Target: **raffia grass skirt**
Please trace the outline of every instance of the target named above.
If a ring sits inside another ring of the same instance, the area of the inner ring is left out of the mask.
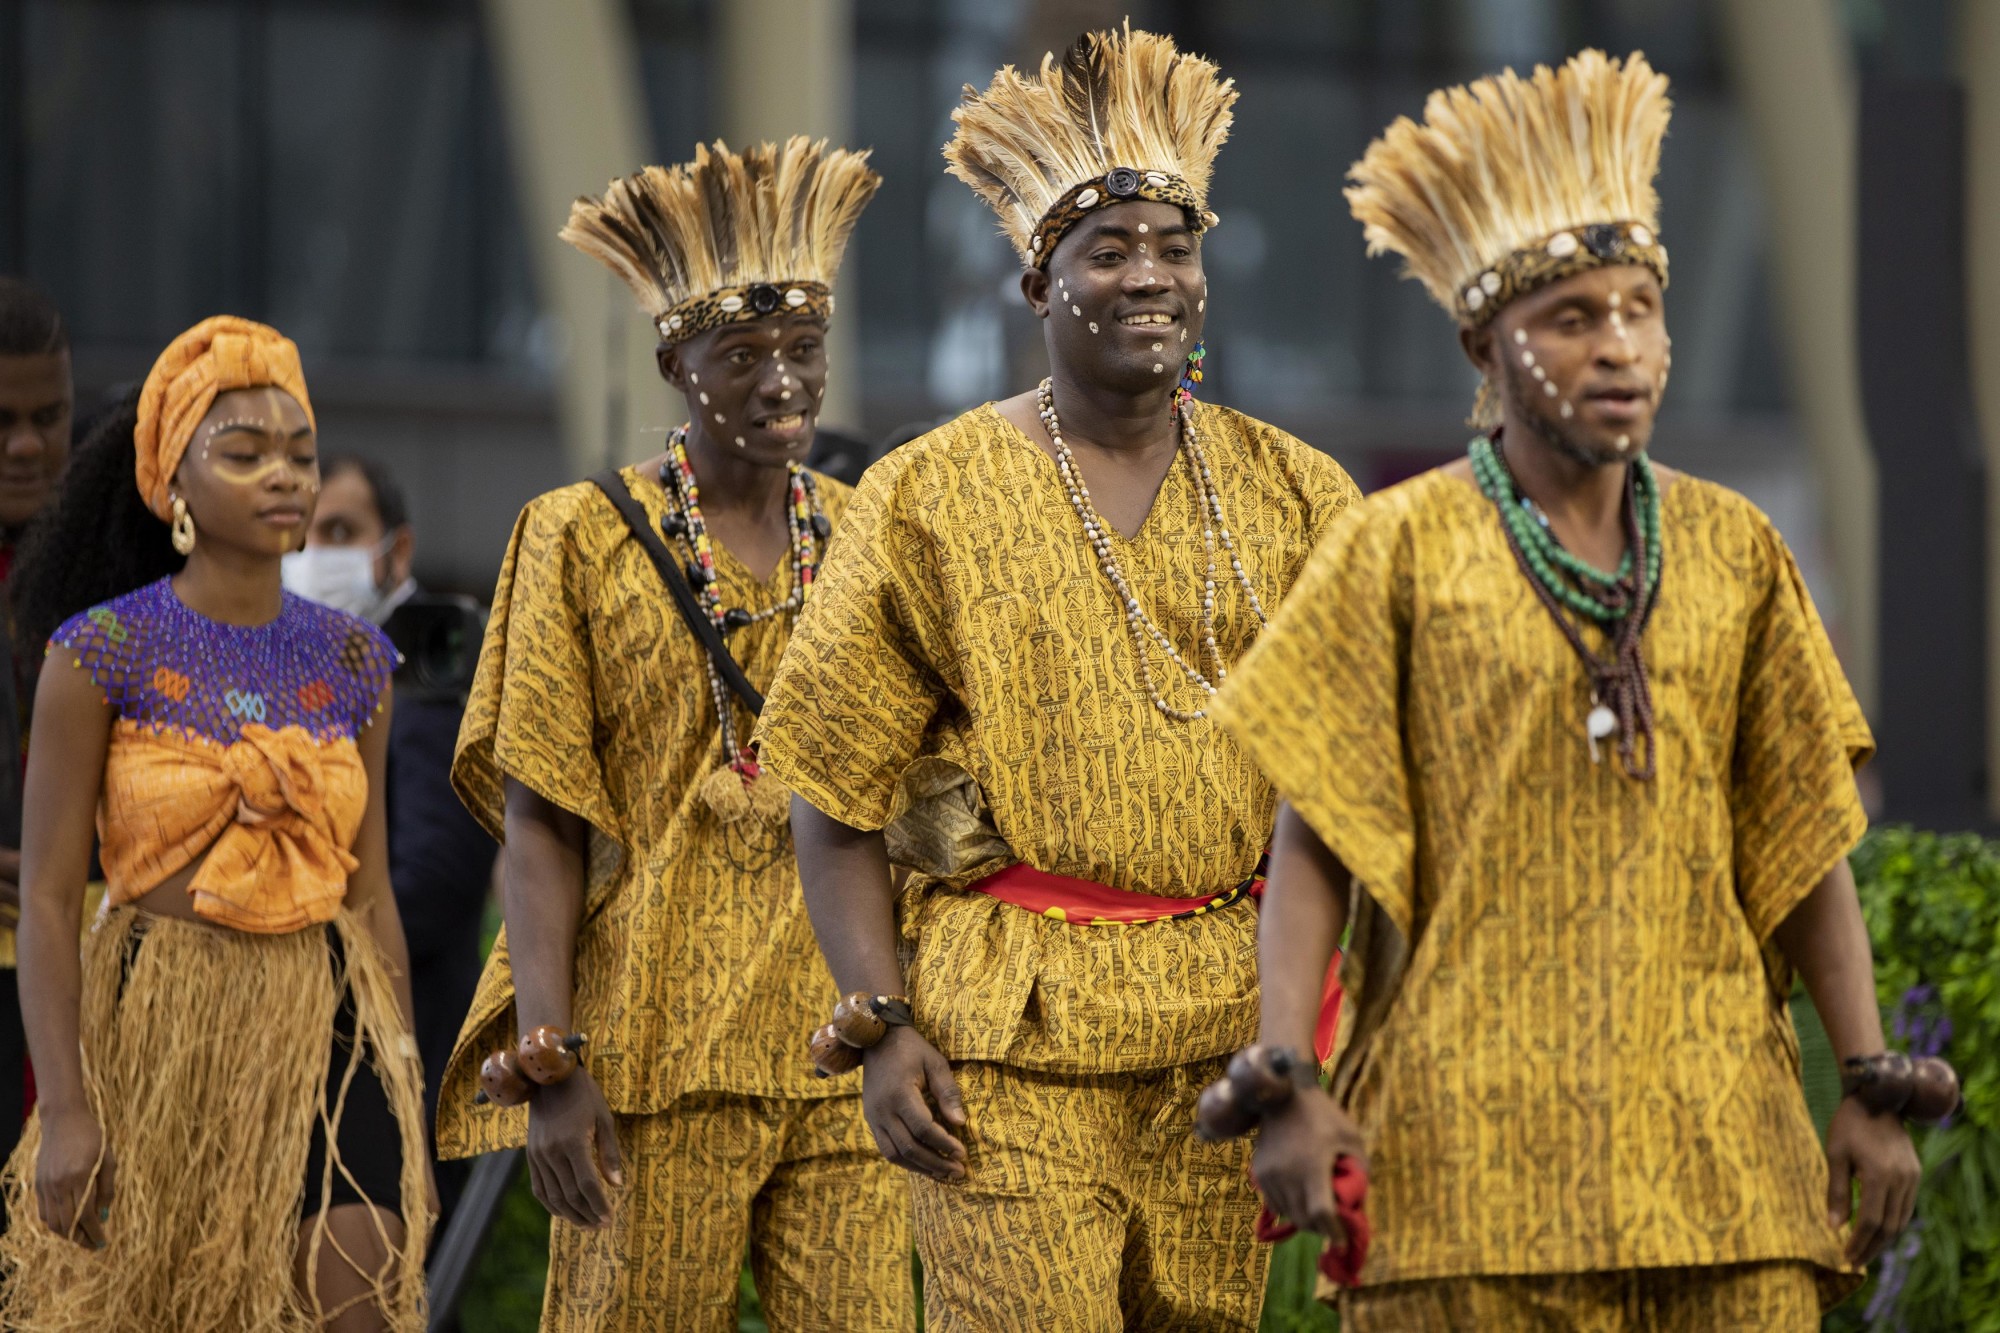
[[[420,1069],[407,1037],[389,974],[371,936],[346,910],[328,927],[264,936],[122,909],[111,910],[84,945],[80,1030],[86,1089],[116,1161],[106,1249],[95,1253],[52,1233],[40,1222],[32,1187],[40,1140],[39,1115],[31,1118],[3,1178],[10,1225],[0,1245],[0,1327],[30,1333],[117,1330],[204,1333],[209,1330],[317,1330],[331,1314],[294,1287],[294,1258],[304,1228],[313,1234],[319,1264],[340,1261],[324,1231],[324,1209],[341,1166],[337,1128],[362,1052],[381,1083],[400,1129],[403,1240],[373,1292],[398,1333],[424,1328],[423,1262],[429,1226]],[[353,1006],[355,1042],[329,1061],[336,1011],[344,996]],[[305,1180],[315,1124],[323,1126],[326,1167],[315,1182]]]

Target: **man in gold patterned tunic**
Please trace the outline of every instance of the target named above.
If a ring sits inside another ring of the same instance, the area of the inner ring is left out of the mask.
[[[1355,167],[1349,197],[1373,251],[1395,250],[1459,322],[1464,347],[1484,377],[1472,456],[1374,496],[1338,523],[1218,705],[1223,720],[1284,795],[1262,930],[1263,1042],[1296,1048],[1307,1039],[1319,975],[1344,926],[1353,925],[1331,1099],[1312,1089],[1264,1122],[1253,1169],[1277,1213],[1338,1236],[1327,1184],[1338,1140],[1357,1123],[1369,1163],[1372,1248],[1342,1318],[1351,1330],[1566,1329],[1807,1331],[1910,1217],[1918,1166],[1902,1125],[1844,1100],[1822,1154],[1803,1097],[1787,999],[1797,969],[1843,1058],[1882,1050],[1867,939],[1845,857],[1866,826],[1852,774],[1873,744],[1789,551],[1767,519],[1738,494],[1648,462],[1644,454],[1669,363],[1653,176],[1668,114],[1664,80],[1636,55],[1621,63],[1587,51],[1558,70],[1492,79],[1432,96],[1423,125],[1398,120]]]
[[[758,729],[761,761],[795,790],[794,825],[812,923],[843,990],[909,995],[915,1018],[864,1054],[864,1103],[882,1153],[910,1169],[931,1329],[1254,1329],[1265,1271],[1250,1234],[1256,1207],[1241,1146],[1198,1143],[1188,1130],[1194,1095],[1256,1023],[1253,907],[1226,904],[1260,864],[1276,802],[1246,754],[1202,716],[1211,685],[1254,637],[1328,523],[1357,493],[1328,457],[1236,411],[1177,398],[1173,372],[1200,367],[1202,195],[1234,94],[1209,65],[1149,33],[1089,34],[1067,58],[1026,79],[1009,69],[959,110],[951,166],[995,205],[1026,264],[1022,291],[1044,324],[1053,373],[1041,392],[979,407],[882,459],[863,478],[818,590],[780,667]],[[1075,163],[1066,177],[1002,177],[995,143],[1039,143],[1038,160]],[[883,876],[890,861],[912,872],[897,919]]]
[[[793,1053],[835,997],[803,911],[785,818],[789,795],[758,768],[746,742],[750,721],[612,497],[634,500],[751,683],[769,681],[848,489],[802,469],[826,375],[824,341],[833,275],[852,224],[880,181],[860,155],[797,139],[741,152],[699,149],[691,166],[646,169],[575,205],[563,237],[624,276],[661,333],[660,367],[696,414],[654,461],[540,497],[524,510],[505,558],[453,773],[465,802],[504,844],[506,930],[489,963],[440,1095],[439,1139],[446,1156],[526,1143],[535,1193],[554,1215],[544,1330],[733,1329],[744,1252],[774,1329],[874,1332],[912,1327],[907,1186],[873,1151],[854,1090],[814,1079]],[[473,1105],[480,1057],[543,1025],[588,1037],[581,1071],[535,1092],[527,1110]]]

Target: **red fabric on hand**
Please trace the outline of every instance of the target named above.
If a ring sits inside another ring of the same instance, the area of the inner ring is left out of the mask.
[[[1332,1179],[1337,1215],[1346,1233],[1346,1244],[1337,1250],[1329,1239],[1318,1260],[1319,1271],[1336,1285],[1349,1288],[1358,1286],[1360,1273],[1367,1257],[1371,1233],[1364,1208],[1368,1179],[1365,1169],[1353,1158],[1343,1155],[1336,1159]],[[1299,1230],[1294,1224],[1276,1219],[1267,1206],[1261,1210],[1255,1224],[1255,1236],[1260,1242],[1274,1243],[1291,1237]]]

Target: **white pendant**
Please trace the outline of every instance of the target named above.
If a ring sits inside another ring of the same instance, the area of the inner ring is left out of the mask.
[[[1592,762],[1600,763],[1599,741],[1609,737],[1617,730],[1617,717],[1607,706],[1598,703],[1587,715],[1585,721]]]

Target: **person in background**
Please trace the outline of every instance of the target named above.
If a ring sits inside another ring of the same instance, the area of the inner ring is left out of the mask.
[[[68,333],[56,305],[40,291],[12,277],[0,276],[0,591],[5,589],[12,573],[16,543],[24,527],[48,504],[69,457],[74,399]],[[14,653],[11,601],[0,596],[0,1158],[13,1153],[30,1101],[26,1048],[14,971],[15,951],[14,926],[18,919],[23,755],[39,652]]]
[[[460,803],[450,785],[450,767],[485,618],[476,603],[464,597],[423,593],[412,575],[414,536],[403,491],[387,467],[372,460],[336,455],[323,464],[321,494],[305,548],[284,558],[284,583],[296,594],[363,618],[383,628],[404,659],[395,677],[398,706],[392,719],[387,772],[390,875],[408,943],[417,1040],[425,1074],[427,1124],[435,1122],[436,1093],[464,1014],[470,1006],[481,968],[480,933],[497,845]],[[447,1218],[468,1174],[466,1162],[438,1163],[440,1201]]]

